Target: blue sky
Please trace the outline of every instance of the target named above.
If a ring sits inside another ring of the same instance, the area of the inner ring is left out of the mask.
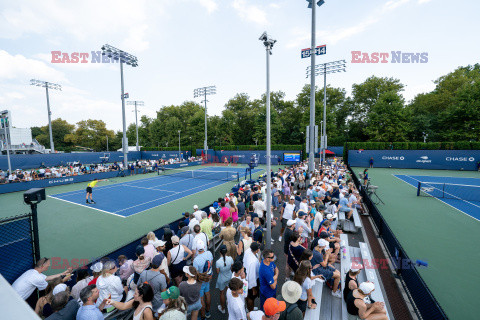
[[[153,117],[159,107],[193,100],[193,89],[216,84],[217,94],[209,97],[208,113],[220,115],[226,102],[237,93],[243,92],[256,99],[265,91],[265,48],[258,38],[265,30],[277,40],[271,58],[271,89],[285,91],[287,99],[294,99],[309,79],[305,79],[305,68],[310,65],[310,59],[300,59],[300,50],[310,47],[311,12],[305,0],[237,0],[77,1],[3,1],[0,5],[0,108],[12,111],[12,124],[17,127],[28,127],[48,124],[44,89],[28,85],[31,78],[62,84],[64,90],[51,92],[50,99],[53,119],[60,117],[72,123],[87,119],[103,119],[110,129],[120,130],[121,126],[121,111],[119,66],[107,64],[53,64],[51,51],[74,52],[89,52],[98,50],[106,43],[138,56],[139,68],[125,67],[125,87],[131,99],[145,101],[140,113]],[[372,75],[398,78],[405,86],[404,97],[408,101],[419,93],[433,90],[434,80],[460,66],[477,63],[480,45],[475,34],[479,29],[480,3],[472,1],[416,0],[368,1],[348,0],[342,1],[327,0],[317,11],[317,45],[327,44],[327,54],[317,57],[317,63],[346,59],[348,72],[327,76],[328,85],[345,88],[350,94],[352,84],[361,82]],[[428,63],[420,64],[351,64],[351,51],[384,52],[398,51],[417,53],[428,52]],[[134,122],[134,114],[128,105],[127,122]],[[323,86],[323,77],[317,79],[317,86]]]

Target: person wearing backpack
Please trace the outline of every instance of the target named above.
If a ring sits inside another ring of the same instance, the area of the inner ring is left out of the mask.
[[[282,285],[281,295],[278,295],[277,298],[278,301],[285,301],[286,305],[286,309],[281,314],[279,320],[303,320],[303,316],[302,312],[298,307],[297,302],[301,296],[302,290],[301,286],[297,282],[293,281],[287,281]]]
[[[206,244],[201,240],[197,240],[196,246],[198,253],[193,262],[193,265],[200,275],[203,281],[200,292],[200,296],[202,299],[202,307],[201,312],[202,318],[211,318],[210,311],[211,300],[210,291],[210,282],[212,277],[213,271],[213,256],[211,252],[206,249]]]

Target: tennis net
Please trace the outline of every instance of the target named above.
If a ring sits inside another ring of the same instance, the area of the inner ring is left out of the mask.
[[[223,171],[201,170],[194,170],[172,169],[165,169],[159,171],[159,175],[166,176],[172,176],[181,178],[202,179],[212,180],[227,181],[235,181],[239,182],[240,178],[240,174],[235,171]]]
[[[441,198],[462,200],[471,201],[480,201],[480,186],[474,185],[467,185],[446,183],[426,182],[418,182],[417,196],[421,196]]]

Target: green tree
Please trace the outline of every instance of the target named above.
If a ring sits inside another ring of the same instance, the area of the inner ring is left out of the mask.
[[[105,122],[101,120],[94,120],[90,119],[88,120],[84,120],[77,122],[75,132],[66,136],[66,140],[73,144],[76,146],[86,147],[98,151],[106,150],[107,135],[109,139],[109,149],[113,149],[115,147],[115,133],[111,130],[107,130]],[[112,143],[110,146],[110,141]]]

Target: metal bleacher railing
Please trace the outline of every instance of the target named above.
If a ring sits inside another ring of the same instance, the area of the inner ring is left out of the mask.
[[[362,188],[359,180],[352,168],[348,166],[349,171],[356,186],[359,189],[364,203],[367,208],[377,230],[379,236],[382,240],[389,254],[397,275],[401,280],[402,284],[408,293],[416,309],[418,316],[424,319],[434,320],[441,319],[448,319],[445,313],[418,272],[415,266],[412,262],[394,234],[384,219],[382,215],[364,188]]]

